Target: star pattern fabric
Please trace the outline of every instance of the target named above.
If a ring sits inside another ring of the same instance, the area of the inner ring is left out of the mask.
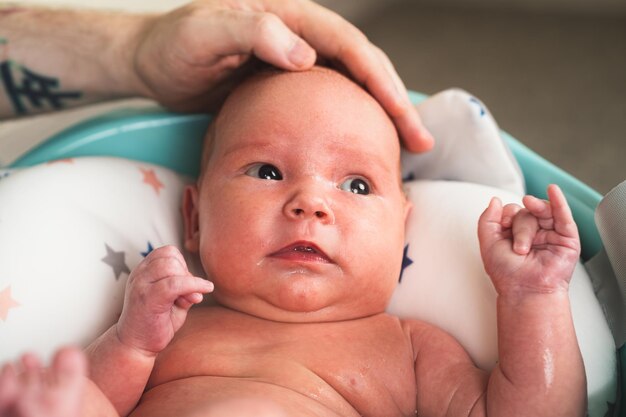
[[[11,288],[12,287],[8,286],[0,291],[0,318],[3,322],[7,320],[9,310],[16,307],[21,306],[18,302],[12,298],[11,292]]]
[[[150,241],[147,242],[148,247],[147,247],[146,251],[140,253],[144,258],[148,256],[154,249]]]
[[[413,264],[413,260],[408,257],[408,252],[409,244],[406,244],[404,248],[403,255],[402,266],[398,282],[401,283],[404,270],[412,264]]]
[[[160,194],[160,190],[164,187],[163,183],[159,180],[154,170],[155,169],[149,169],[139,168],[143,175],[143,182],[147,184],[153,188],[157,194]]]
[[[109,245],[105,243],[105,247],[108,254],[100,260],[110,266],[113,270],[116,280],[120,280],[119,279],[122,273],[130,274],[130,270],[125,261],[125,251],[115,252]]]
[[[472,103],[478,106],[480,113],[480,115],[481,117],[485,115],[486,113],[485,108],[484,108],[479,100],[473,97],[472,97],[468,100]]]

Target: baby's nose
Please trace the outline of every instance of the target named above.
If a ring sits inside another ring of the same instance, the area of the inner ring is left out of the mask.
[[[322,191],[315,189],[315,187],[307,187],[309,188],[299,190],[288,200],[284,207],[284,212],[287,217],[294,220],[318,220],[325,224],[334,224],[335,220],[334,213]]]

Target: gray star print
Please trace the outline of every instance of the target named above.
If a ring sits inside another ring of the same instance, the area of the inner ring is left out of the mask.
[[[125,261],[125,252],[116,252],[105,243],[107,255],[100,260],[112,267],[116,280],[118,280],[121,274],[125,272],[125,273],[129,274],[130,270]]]

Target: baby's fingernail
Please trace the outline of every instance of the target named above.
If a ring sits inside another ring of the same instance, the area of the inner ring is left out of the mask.
[[[515,242],[514,247],[514,251],[520,255],[527,254],[529,250],[529,246],[525,243],[521,242]]]

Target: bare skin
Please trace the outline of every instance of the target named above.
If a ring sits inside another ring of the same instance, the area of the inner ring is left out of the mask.
[[[103,100],[132,96],[148,97],[175,111],[208,111],[216,108],[244,73],[249,71],[252,57],[286,70],[298,71],[311,69],[318,57],[335,63],[345,68],[377,98],[393,120],[408,150],[417,152],[428,151],[434,142],[410,102],[404,86],[388,57],[355,27],[335,13],[309,0],[199,0],[164,14],[135,14],[85,10],[50,9],[0,4],[0,63],[11,61],[10,71],[19,89],[26,70],[54,80],[53,93],[71,94],[62,98],[53,106],[47,97],[39,98],[43,105],[32,105],[28,94],[19,93],[17,100],[22,104],[16,106],[12,83],[4,84],[0,77],[0,118],[70,107]]]
[[[87,365],[84,355],[77,349],[67,348],[59,351],[55,356],[50,367],[45,369],[36,357],[26,353],[19,364],[5,364],[0,374],[0,416],[64,417],[80,415],[85,387],[85,381]]]
[[[568,416],[581,416],[585,414],[586,392],[584,371],[572,324],[567,288],[579,251],[577,230],[564,197],[556,185],[548,188],[549,202],[526,196],[523,207],[502,204],[494,199],[478,221],[482,259],[498,293],[499,365],[490,373],[477,369],[456,339],[426,323],[389,316],[383,312],[398,277],[404,240],[404,222],[410,209],[399,180],[399,145],[392,122],[367,94],[338,74],[318,69],[308,73],[261,75],[244,85],[228,100],[217,121],[214,141],[199,182],[186,190],[183,205],[186,250],[197,253],[213,284],[191,275],[180,252],[169,246],[153,251],[129,277],[123,313],[118,322],[87,349],[92,372],[82,416],[307,416]],[[210,291],[217,305],[192,308]]]

